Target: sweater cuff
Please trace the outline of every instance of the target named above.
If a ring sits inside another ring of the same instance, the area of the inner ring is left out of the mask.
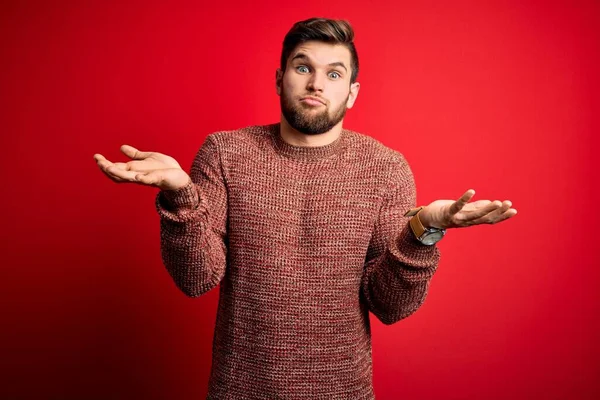
[[[197,209],[200,203],[199,196],[196,186],[190,179],[184,187],[174,190],[162,190],[161,193],[171,208],[178,211],[181,210],[189,211]]]

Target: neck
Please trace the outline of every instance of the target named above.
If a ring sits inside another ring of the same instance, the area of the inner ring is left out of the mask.
[[[340,136],[342,129],[342,120],[330,130],[321,134],[311,135],[300,132],[290,126],[286,119],[282,115],[281,117],[280,130],[282,139],[287,143],[295,146],[310,147],[316,147],[325,146],[335,141]]]

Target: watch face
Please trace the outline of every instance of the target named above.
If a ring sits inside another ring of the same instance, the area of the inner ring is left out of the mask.
[[[434,231],[432,232],[427,232],[423,235],[421,240],[423,244],[428,245],[432,245],[436,243],[443,238],[444,234],[442,231]]]

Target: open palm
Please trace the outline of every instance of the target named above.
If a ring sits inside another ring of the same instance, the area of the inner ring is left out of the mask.
[[[494,224],[510,218],[516,214],[517,210],[513,208],[511,200],[500,201],[480,200],[469,203],[476,191],[470,189],[457,200],[437,200],[429,204],[423,211],[420,216],[425,226],[447,229],[448,228],[464,227],[481,224]]]
[[[100,154],[95,154],[94,157],[99,167],[105,175],[115,182],[120,183],[125,183],[127,182],[158,187],[165,190],[176,190],[186,185],[190,180],[189,175],[185,172],[174,158],[158,152],[146,152],[140,151],[133,147],[128,145],[123,145],[120,150],[133,160],[128,162],[111,162]]]

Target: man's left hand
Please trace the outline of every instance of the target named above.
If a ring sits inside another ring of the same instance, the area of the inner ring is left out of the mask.
[[[425,227],[448,229],[449,228],[464,227],[482,224],[494,224],[508,219],[517,214],[517,210],[513,208],[510,200],[500,201],[481,200],[470,203],[469,202],[476,192],[470,189],[456,201],[450,200],[438,200],[433,202],[428,205],[420,212],[419,217]]]

